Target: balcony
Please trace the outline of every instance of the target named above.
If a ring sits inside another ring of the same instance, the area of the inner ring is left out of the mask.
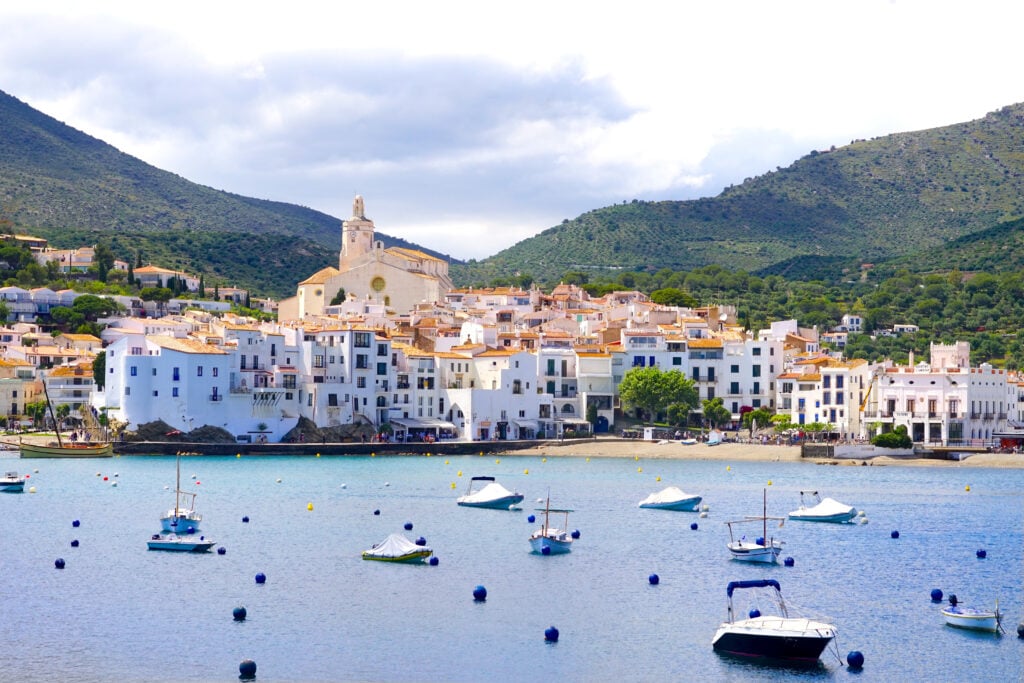
[[[212,394],[208,397],[211,402],[219,402],[223,400],[223,395],[219,394]]]

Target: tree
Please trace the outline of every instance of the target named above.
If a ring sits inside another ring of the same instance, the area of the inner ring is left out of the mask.
[[[755,423],[758,428],[764,428],[771,424],[774,416],[770,409],[764,407],[760,407],[755,410],[749,411],[743,414],[742,419],[742,426],[750,431],[751,436],[753,436]]]
[[[106,364],[106,359],[105,350],[101,350],[97,354],[93,362],[93,377],[95,385],[98,390],[103,390],[105,386]]]
[[[340,288],[330,301],[329,305],[333,306],[338,305],[344,303],[346,297],[346,293],[344,288]]]
[[[711,399],[706,399],[702,402],[702,406],[704,417],[712,427],[720,426],[730,421],[732,416],[731,411],[724,406],[722,398],[718,397]]]
[[[104,242],[100,242],[94,247],[93,263],[96,273],[97,279],[102,282],[106,282],[109,271],[113,269],[115,260],[114,255],[109,246]]]
[[[897,425],[893,431],[879,434],[871,439],[872,445],[884,448],[912,448],[913,442],[908,433],[905,425]]]
[[[672,407],[675,417],[682,413],[687,413],[697,405],[698,395],[693,380],[687,379],[678,369],[664,372],[655,367],[641,368],[637,367],[632,369],[625,374],[619,388],[620,399],[627,405],[640,410],[650,422],[660,414]]]
[[[38,429],[45,418],[45,416],[47,405],[45,401],[37,401],[26,404],[25,409],[26,415],[33,421],[33,426]]]

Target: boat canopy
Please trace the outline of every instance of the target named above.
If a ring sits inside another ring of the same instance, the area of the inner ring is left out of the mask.
[[[730,599],[735,589],[740,588],[749,588],[772,587],[781,592],[780,584],[775,579],[763,579],[759,580],[754,580],[734,581],[729,583],[727,587],[727,594]]]
[[[428,550],[428,548],[419,546],[400,533],[393,533],[365,553],[371,556],[385,558],[398,558],[413,553]]]

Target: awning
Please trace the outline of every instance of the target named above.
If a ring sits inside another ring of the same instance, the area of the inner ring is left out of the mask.
[[[512,420],[519,428],[524,429],[531,429],[536,431],[538,428],[538,422],[535,420]]]
[[[414,429],[422,430],[425,429],[455,429],[455,424],[435,418],[418,419],[412,418],[390,418],[390,422],[407,430]]]
[[[561,422],[567,424],[590,424],[588,420],[579,418],[566,418],[562,419],[556,420],[556,422]]]

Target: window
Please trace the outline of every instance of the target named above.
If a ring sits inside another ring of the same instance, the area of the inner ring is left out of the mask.
[[[172,370],[172,380],[176,382],[181,380],[180,379],[180,368],[175,366]]]
[[[681,366],[682,362],[682,358],[678,356],[674,356],[672,359],[672,365],[675,366]]]
[[[377,370],[376,375],[388,375],[388,367],[386,362],[378,362],[377,365]]]
[[[752,350],[752,355],[755,356],[761,356],[762,354],[762,349],[759,347],[754,347]]]
[[[244,370],[247,369],[247,357],[245,354],[241,354],[240,357],[240,369]]]
[[[213,367],[212,370],[212,376],[214,377],[218,377],[219,373],[219,368],[217,367]]]
[[[125,389],[125,395],[131,395],[131,388],[130,386],[126,386]]]
[[[153,390],[152,395],[155,397],[159,395],[159,394],[158,390]]]
[[[739,382],[735,381],[730,383],[729,393],[733,395],[738,395],[740,392],[739,386]],[[735,410],[732,412],[736,412]]]
[[[357,388],[365,388],[366,386],[366,378],[364,377],[358,377],[357,380]]]
[[[172,390],[172,397],[179,397],[179,388],[177,387],[173,387]]]
[[[197,366],[197,376],[202,378],[203,374],[203,366]]]
[[[155,376],[157,375],[157,370],[154,366],[154,368],[152,368],[152,375]]]
[[[338,399],[337,394],[329,393],[328,396],[328,406],[334,407],[338,406]]]
[[[756,364],[752,366],[752,376],[755,377],[760,377],[761,375],[761,367],[763,367],[759,364]]]
[[[356,369],[369,369],[368,355],[364,354],[357,354],[355,359],[356,361]]]
[[[844,376],[838,374],[835,379],[835,386],[838,390],[844,388]]]
[[[734,374],[738,374],[739,372],[739,365],[730,365],[730,372]]]
[[[822,403],[825,405],[830,405],[831,403],[831,392],[827,391],[823,393],[823,398]]]
[[[353,346],[360,348],[370,348],[372,337],[371,333],[367,332],[355,332],[354,337]]]
[[[377,356],[388,356],[388,348],[387,344],[381,343],[377,345]]]
[[[313,358],[313,368],[325,368],[325,356],[322,354],[316,354]]]
[[[760,382],[756,381],[753,384],[753,388],[752,393],[756,395],[761,393],[761,387]]]
[[[130,366],[130,376],[137,376],[138,372],[138,370],[137,366]]]
[[[836,395],[836,404],[841,406],[844,402],[844,393],[842,392],[838,392],[837,390]]]
[[[645,367],[645,358],[642,356],[635,356],[632,363],[633,367]],[[552,374],[554,373],[549,373]]]
[[[823,388],[827,388],[826,389],[831,387],[831,375],[823,375],[822,379],[823,381]]]

